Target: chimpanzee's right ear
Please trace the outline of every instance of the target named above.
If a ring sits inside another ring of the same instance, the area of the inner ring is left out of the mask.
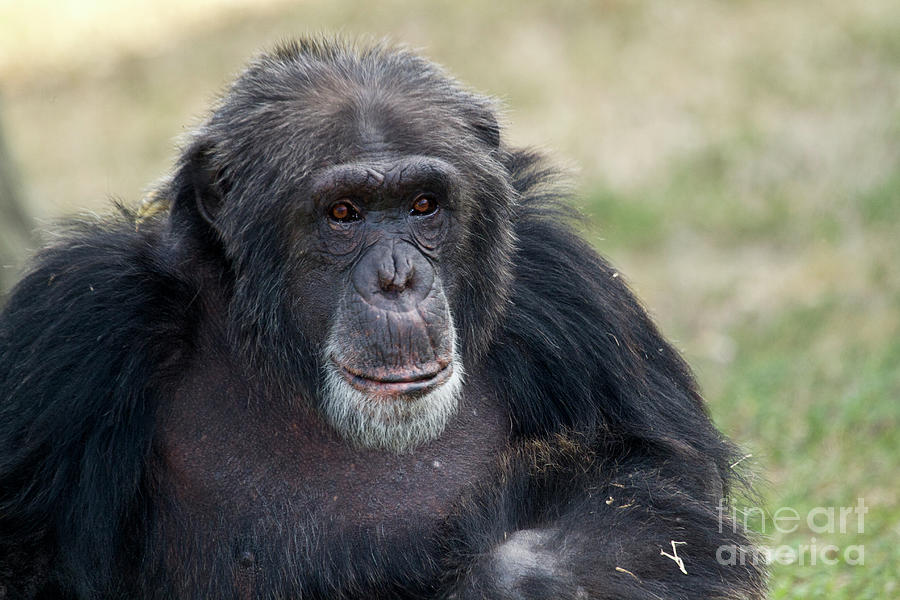
[[[195,229],[199,233],[219,233],[217,221],[223,205],[226,185],[219,171],[214,165],[213,145],[206,143],[195,143],[184,155],[174,180],[175,197],[171,212],[172,222]]]

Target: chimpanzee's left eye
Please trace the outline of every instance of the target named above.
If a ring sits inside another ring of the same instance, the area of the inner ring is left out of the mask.
[[[434,213],[437,209],[437,201],[433,196],[426,194],[419,194],[413,201],[410,211],[410,215],[425,216]]]

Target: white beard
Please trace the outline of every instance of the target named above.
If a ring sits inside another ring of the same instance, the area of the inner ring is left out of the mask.
[[[326,345],[326,356],[324,362],[324,379],[320,393],[322,413],[327,420],[343,437],[359,447],[385,449],[399,453],[406,452],[439,436],[458,407],[464,376],[462,362],[456,351],[454,338],[453,343],[452,375],[445,382],[435,389],[423,394],[395,397],[382,397],[367,394],[353,387],[342,375],[331,357],[340,357],[340,348],[331,341]]]

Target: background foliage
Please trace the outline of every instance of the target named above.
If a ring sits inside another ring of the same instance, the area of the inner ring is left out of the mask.
[[[320,31],[386,36],[421,49],[476,89],[497,95],[504,101],[508,140],[547,148],[575,170],[576,203],[586,212],[585,233],[622,271],[697,370],[717,423],[751,452],[766,508],[794,507],[803,517],[815,506],[853,506],[861,496],[870,508],[863,533],[818,534],[803,524],[791,535],[766,527],[766,544],[865,545],[865,566],[849,565],[838,551],[838,565],[773,565],[772,598],[887,598],[900,596],[900,215],[900,4],[893,0],[700,1],[434,2],[264,1],[53,2],[0,0],[0,117],[20,174],[27,210],[43,231],[59,216],[82,210],[107,211],[113,195],[133,204],[173,160],[178,135],[188,130],[247,57],[281,37]]]

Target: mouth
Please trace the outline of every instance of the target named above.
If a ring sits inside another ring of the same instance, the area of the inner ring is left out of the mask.
[[[375,372],[363,372],[353,369],[334,361],[339,371],[346,381],[356,389],[369,395],[387,397],[418,396],[429,392],[443,384],[450,378],[453,372],[453,361],[448,361],[443,366],[438,363],[433,363],[427,368],[417,368],[406,370],[393,370],[381,369]]]

